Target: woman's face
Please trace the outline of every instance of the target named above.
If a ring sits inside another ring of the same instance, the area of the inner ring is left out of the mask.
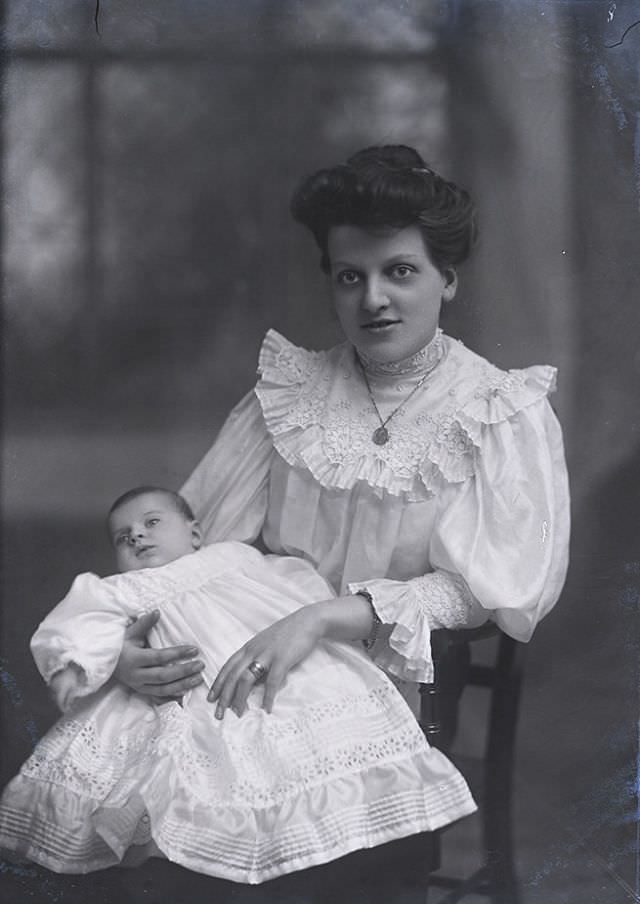
[[[395,362],[415,354],[432,339],[437,328],[442,300],[453,299],[457,285],[456,274],[452,269],[443,274],[431,262],[418,226],[369,230],[354,225],[339,225],[331,228],[328,237],[331,289],[336,311],[346,337],[364,355],[381,362]]]

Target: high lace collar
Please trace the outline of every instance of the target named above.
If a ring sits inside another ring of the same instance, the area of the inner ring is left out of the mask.
[[[357,358],[368,375],[375,376],[424,376],[435,368],[441,360],[445,351],[445,345],[442,330],[438,328],[432,340],[423,348],[407,358],[394,362],[380,362],[371,358],[357,350],[355,352]]]

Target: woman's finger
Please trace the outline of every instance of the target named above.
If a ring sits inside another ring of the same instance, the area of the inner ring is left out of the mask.
[[[141,615],[126,628],[125,634],[125,638],[133,642],[138,641],[144,641],[149,630],[156,624],[160,617],[159,609],[151,612]]]
[[[274,666],[269,672],[266,679],[262,707],[267,713],[271,714],[276,694],[280,689],[286,677],[287,671],[283,669]]]
[[[239,688],[242,688],[242,684],[248,681],[247,675],[243,676],[243,669],[240,668],[230,673],[219,691],[217,699],[215,715],[217,719],[222,719],[227,708],[231,706],[235,698]],[[251,673],[247,673],[248,677],[254,680]],[[233,707],[238,712],[236,706]]]
[[[249,669],[248,664],[242,672],[236,685],[232,700],[233,710],[240,716],[245,712],[247,700],[250,693],[258,682],[254,674]]]
[[[157,698],[177,697],[181,696],[193,688],[203,683],[203,678],[202,674],[196,674],[186,678],[160,685],[154,684],[143,685],[140,689],[140,693],[147,694]]]
[[[244,647],[235,653],[224,663],[214,681],[207,698],[209,702],[215,702],[219,697],[226,685],[232,674],[241,672],[242,664],[247,660],[247,655]]]
[[[135,664],[135,668],[148,669],[159,667],[165,667],[173,665],[178,666],[178,664],[186,666],[193,665],[198,661],[194,659],[198,654],[198,649],[193,646],[184,645],[159,649],[151,648],[138,649],[132,656],[132,660]],[[168,680],[172,680],[170,675]]]
[[[234,655],[235,662],[222,678],[221,682],[216,689],[216,698],[217,702],[215,715],[217,719],[222,719],[227,708],[231,706],[240,716],[239,702],[243,700],[243,706],[252,687],[255,683],[255,676],[247,669],[250,662],[246,651],[241,651]]]
[[[167,695],[167,687],[173,687],[177,683],[195,678],[199,679],[197,683],[201,683],[201,673],[204,668],[204,662],[197,660],[190,660],[186,662],[175,662],[171,664],[141,669],[137,673],[139,677],[138,683],[139,689],[145,687],[144,693]]]

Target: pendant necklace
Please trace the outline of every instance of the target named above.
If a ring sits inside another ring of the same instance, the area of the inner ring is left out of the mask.
[[[383,420],[374,397],[364,367],[358,358],[358,360],[363,378],[371,401],[381,425],[373,431],[372,438],[373,443],[379,446],[385,445],[389,440],[389,433],[386,426],[397,413],[413,396],[421,387],[432,371],[428,370],[421,378],[405,399]]]

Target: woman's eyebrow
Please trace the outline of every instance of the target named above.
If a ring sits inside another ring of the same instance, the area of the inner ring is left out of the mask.
[[[407,252],[405,253],[401,252],[395,255],[394,255],[388,259],[384,264],[389,265],[409,260],[421,260],[422,256],[413,252]]]
[[[346,261],[336,260],[338,261],[331,261],[331,265],[335,268],[358,269],[358,265],[350,263]]]
[[[382,261],[382,266],[389,266],[404,261],[409,261],[413,260],[418,261],[422,260],[422,256],[414,252],[400,252]],[[355,270],[361,269],[364,265],[360,264],[356,264],[345,261],[338,260],[332,262],[332,268],[343,268]]]

